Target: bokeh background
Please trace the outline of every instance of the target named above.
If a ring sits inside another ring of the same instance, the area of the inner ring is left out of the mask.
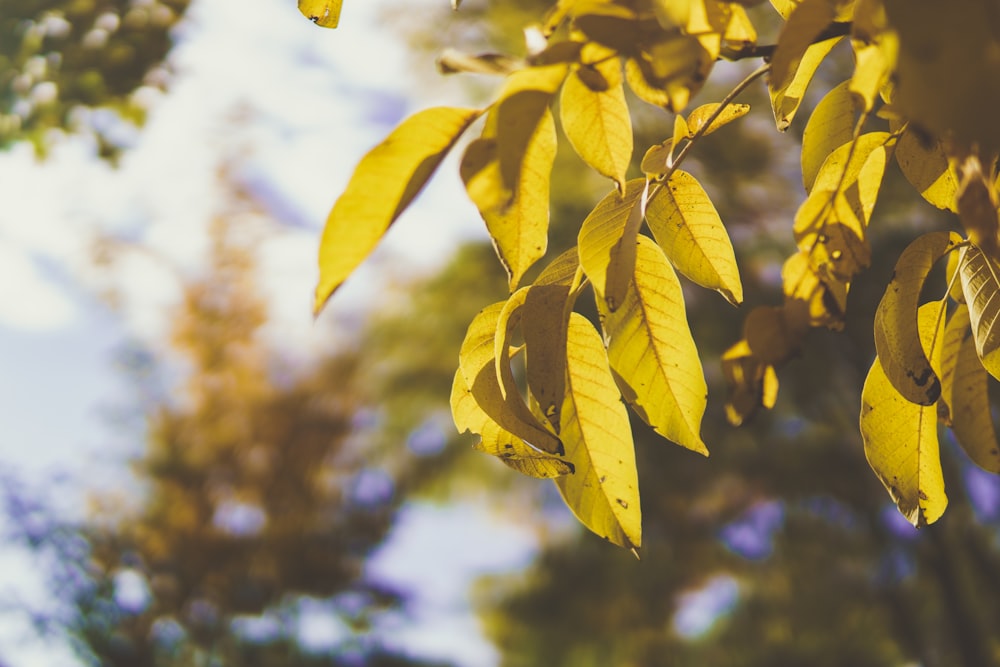
[[[899,250],[915,232],[955,224],[922,202],[895,171],[889,174],[872,226],[873,266],[854,287],[844,333],[814,332],[801,356],[783,370],[777,407],[739,430],[726,425],[718,355],[739,336],[742,315],[716,295],[685,285],[689,315],[711,388],[703,435],[713,454],[706,460],[659,439],[636,422],[644,516],[642,561],[586,533],[571,519],[551,485],[519,477],[454,433],[446,402],[465,326],[477,310],[504,296],[505,281],[475,210],[464,198],[454,155],[373,256],[315,322],[310,314],[317,242],[327,212],[360,157],[406,115],[428,104],[485,104],[497,82],[483,76],[441,77],[433,62],[443,48],[524,53],[520,27],[542,16],[543,0],[466,0],[457,14],[446,0],[347,0],[336,32],[315,27],[290,2],[211,0],[0,0],[0,532],[0,665],[175,665],[732,666],[1000,666],[1000,483],[971,464],[951,440],[943,446],[950,507],[942,522],[917,532],[900,517],[865,461],[857,429],[860,388],[873,354],[870,320]],[[750,305],[780,302],[780,264],[791,249],[790,225],[802,191],[798,169],[799,120],[786,135],[777,134],[759,86],[745,95],[756,111],[702,142],[688,166],[711,193],[736,242]],[[553,253],[571,245],[580,221],[610,187],[561,146],[553,181]],[[637,147],[659,142],[671,133],[670,115],[635,102]],[[723,63],[695,103],[718,100],[747,70]],[[824,66],[807,103],[847,76],[847,51]],[[776,30],[765,6],[755,9],[766,41]]]

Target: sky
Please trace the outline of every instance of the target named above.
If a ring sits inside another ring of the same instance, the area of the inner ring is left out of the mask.
[[[260,283],[269,300],[268,340],[288,352],[326,348],[338,341],[338,323],[347,322],[378,292],[378,266],[392,266],[394,272],[429,272],[463,239],[486,238],[480,218],[464,196],[454,159],[389,233],[383,248],[339,293],[317,322],[311,315],[318,237],[327,213],[360,157],[407,114],[427,105],[425,81],[434,75],[433,54],[415,56],[379,18],[391,3],[385,0],[346,0],[339,30],[319,29],[299,14],[293,3],[279,1],[195,0],[176,33],[177,45],[168,59],[174,74],[168,92],[142,91],[151,111],[146,126],[133,136],[118,169],[94,158],[94,146],[87,138],[67,137],[55,146],[50,158],[40,163],[27,145],[0,154],[0,427],[0,465],[30,485],[47,485],[58,474],[72,472],[72,480],[57,492],[69,512],[80,512],[84,478],[92,486],[110,488],[121,482],[127,457],[136,452],[135,432],[122,435],[109,415],[131,400],[128,380],[113,367],[123,344],[162,345],[182,279],[196,274],[206,258],[208,222],[220,210],[219,171],[224,168],[261,201],[279,224],[265,231],[260,248]],[[494,665],[498,656],[479,631],[468,600],[468,586],[477,574],[523,566],[535,551],[535,539],[522,528],[485,518],[486,510],[473,504],[459,508],[412,507],[405,512],[391,541],[370,565],[373,573],[393,583],[416,588],[419,625],[396,638],[418,653],[476,667]],[[0,553],[0,590],[44,606],[46,593],[25,554],[3,548]],[[67,665],[74,661],[66,648],[47,643],[13,644],[23,628],[4,623],[0,638],[5,656],[25,665]],[[111,237],[130,246],[110,268],[94,265],[95,242]],[[431,86],[435,103],[466,103],[460,82],[441,81]],[[449,3],[445,0],[406,0],[409,12]],[[116,309],[100,296],[111,289],[117,294]],[[325,632],[321,621],[307,632]]]

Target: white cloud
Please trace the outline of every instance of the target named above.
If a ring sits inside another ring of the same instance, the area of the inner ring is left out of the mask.
[[[53,284],[26,255],[11,247],[0,245],[0,322],[12,328],[28,331],[44,331],[61,328],[70,324],[77,316],[77,309],[70,297]]]

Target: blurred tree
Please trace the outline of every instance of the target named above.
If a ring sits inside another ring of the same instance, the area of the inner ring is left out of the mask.
[[[32,142],[39,154],[45,154],[51,131],[60,130],[93,132],[103,157],[115,158],[128,140],[128,127],[141,124],[145,113],[144,88],[164,89],[170,74],[164,60],[171,46],[170,32],[183,15],[190,0],[0,0],[0,150],[23,139]]]
[[[304,375],[289,371],[258,337],[267,314],[254,282],[255,265],[245,217],[239,225],[220,217],[212,226],[210,264],[203,278],[185,284],[182,302],[172,322],[172,349],[188,362],[182,387],[148,415],[148,442],[133,466],[144,493],[138,502],[119,493],[97,496],[93,519],[80,526],[66,523],[15,488],[8,493],[8,513],[19,528],[19,539],[40,552],[55,554],[50,583],[69,609],[42,624],[68,633],[86,661],[105,666],[216,664],[235,665],[427,665],[382,648],[373,628],[400,613],[405,595],[368,579],[363,570],[365,558],[384,541],[407,489],[438,469],[433,452],[414,457],[421,465],[386,467],[366,442],[366,387],[350,354],[322,357]],[[323,637],[321,650],[300,642],[299,626],[316,615],[336,619],[337,636]]]

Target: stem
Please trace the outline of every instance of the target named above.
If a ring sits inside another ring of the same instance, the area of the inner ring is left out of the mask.
[[[738,49],[721,49],[720,58],[732,61],[747,59],[761,58],[768,62],[772,58],[777,48],[777,44],[769,45],[748,45]],[[852,29],[852,22],[834,22],[829,25],[813,40],[813,44],[848,35]]]
[[[754,81],[770,71],[771,67],[770,63],[764,63],[745,78],[733,88],[719,104],[716,109],[690,138],[666,172],[660,178],[660,182],[666,182],[683,161],[693,145],[704,135],[706,131],[732,101]],[[648,196],[652,197],[655,191]]]

